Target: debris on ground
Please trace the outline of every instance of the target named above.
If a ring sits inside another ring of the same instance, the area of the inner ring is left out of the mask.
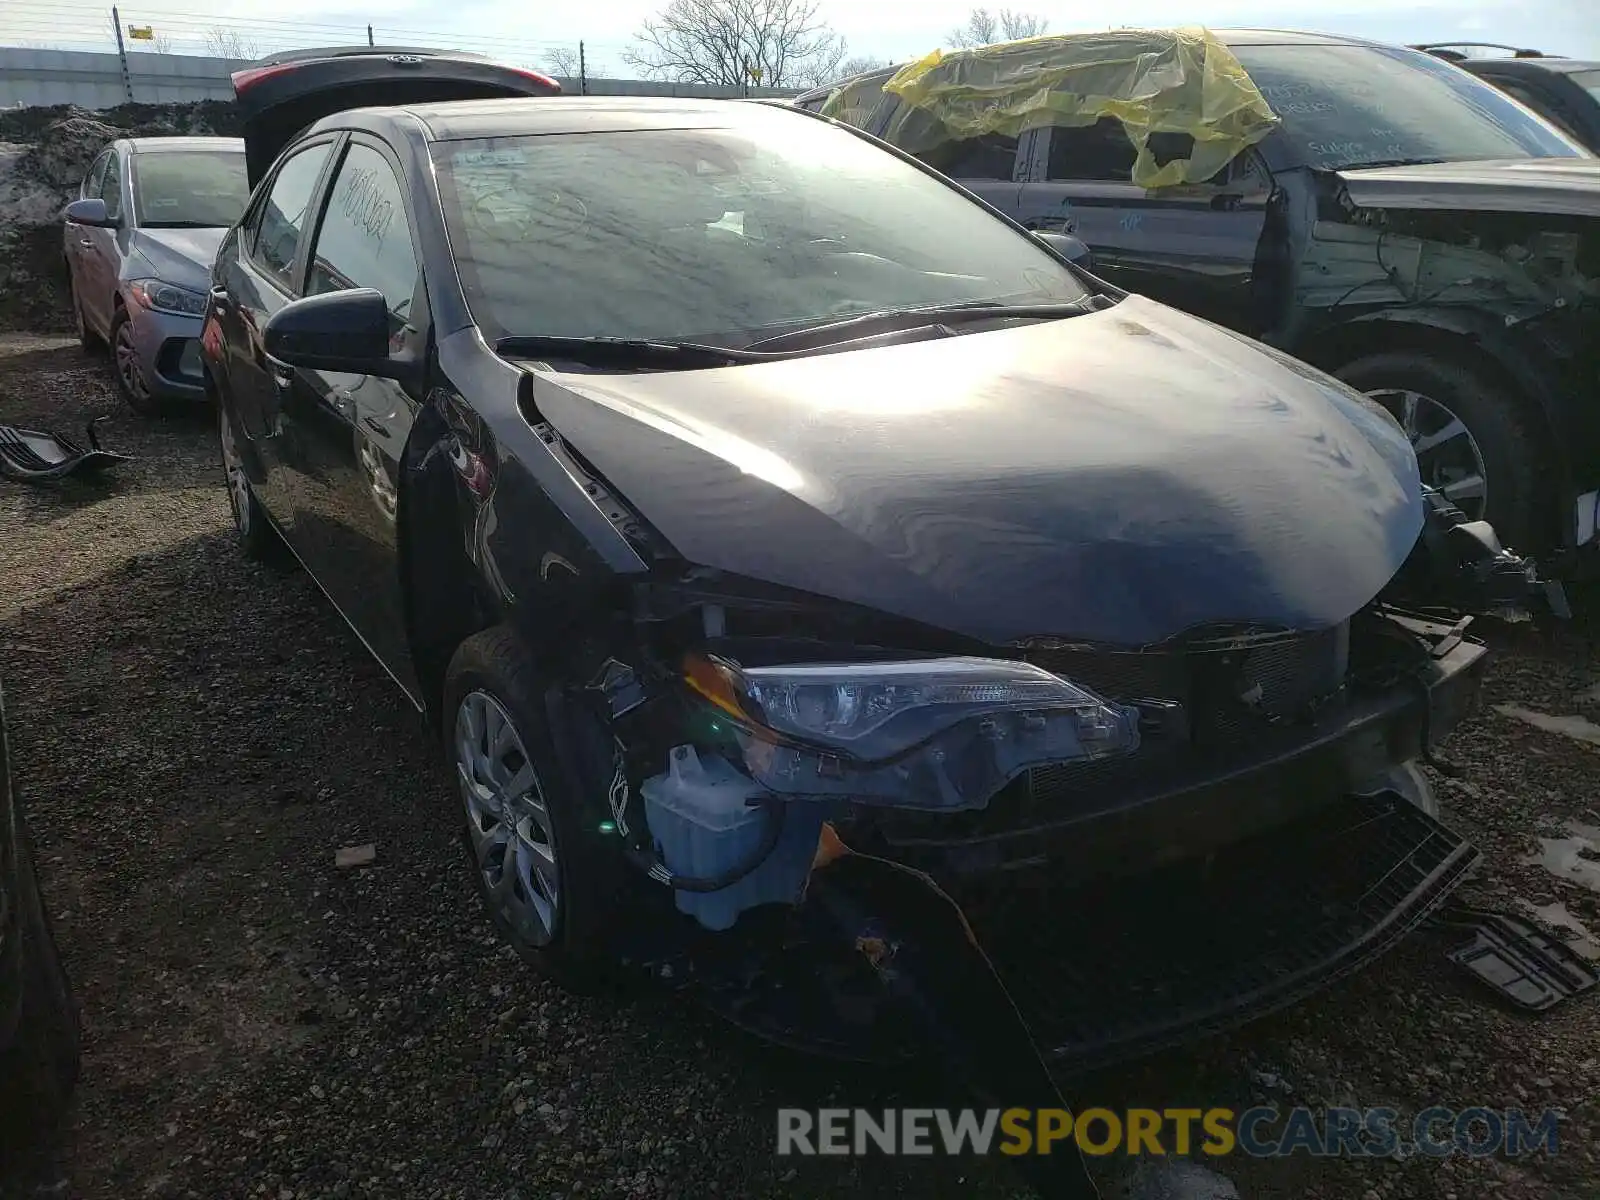
[[[337,850],[335,856],[335,867],[339,869],[352,869],[371,865],[376,859],[376,845],[370,844],[342,847]]]

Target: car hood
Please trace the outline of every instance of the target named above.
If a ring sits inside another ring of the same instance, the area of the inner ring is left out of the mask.
[[[1348,170],[1337,173],[1352,201],[1362,207],[1425,209],[1600,216],[1600,159],[1576,157],[1456,162]]]
[[[866,606],[1002,645],[1035,635],[1129,645],[1150,644],[1203,624],[1242,622],[1310,630],[1348,618],[1388,582],[1413,547],[1423,520],[1416,461],[1398,428],[1324,375],[1234,334],[1135,296],[1096,314],[932,341],[699,371],[593,375],[534,372],[533,399],[540,412],[684,557],[697,564]]]
[[[226,230],[221,228],[151,229],[139,229],[133,239],[135,251],[151,268],[153,276],[173,284],[203,293],[208,289],[212,263]],[[129,270],[138,270],[135,263]]]

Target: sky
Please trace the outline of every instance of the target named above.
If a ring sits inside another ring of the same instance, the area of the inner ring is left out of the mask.
[[[583,5],[534,5],[522,0],[388,0],[380,7],[360,7],[351,0],[233,0],[225,6],[188,0],[118,0],[124,25],[140,21],[183,43],[175,49],[197,50],[205,31],[220,23],[253,34],[262,49],[291,44],[323,44],[364,39],[364,24],[372,22],[379,41],[439,44],[453,40],[463,48],[500,52],[511,61],[528,62],[553,45],[573,47],[583,39],[593,76],[622,73],[621,54],[639,24],[666,0],[591,0]],[[1116,0],[1116,24],[1155,27],[1199,23],[1214,27],[1253,26],[1308,29],[1399,42],[1472,40],[1510,43],[1578,57],[1600,58],[1600,0]],[[816,0],[821,17],[848,40],[850,53],[902,61],[949,43],[947,34],[970,12],[971,0]],[[107,30],[107,7],[90,0],[0,0],[0,41],[92,48],[75,35],[69,44],[57,30],[75,23]],[[1007,6],[1044,15],[1052,33],[1106,28],[1106,6],[1031,0],[1009,0]]]

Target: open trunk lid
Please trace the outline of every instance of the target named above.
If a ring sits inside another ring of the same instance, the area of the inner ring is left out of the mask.
[[[468,52],[389,46],[360,46],[299,50],[272,55],[234,73],[231,77],[243,122],[249,184],[253,188],[265,174],[283,147],[306,127],[325,116],[352,108],[446,100],[560,95],[561,87],[554,79],[534,71],[498,63],[483,55]]]

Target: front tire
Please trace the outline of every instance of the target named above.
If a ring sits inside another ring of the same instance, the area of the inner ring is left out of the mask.
[[[151,390],[140,364],[131,318],[125,308],[117,307],[110,328],[113,372],[119,393],[132,410],[143,417],[160,416],[162,406]]]
[[[1486,519],[1494,526],[1503,543],[1527,552],[1547,548],[1554,532],[1543,521],[1539,478],[1546,467],[1541,440],[1524,415],[1521,398],[1484,372],[1420,352],[1402,351],[1372,355],[1355,361],[1336,371],[1338,378],[1383,404],[1400,422],[1416,450],[1423,483],[1440,491],[1471,519]]]
[[[606,946],[620,853],[606,841],[617,842],[587,819],[580,794],[555,750],[544,701],[555,683],[540,668],[519,638],[503,625],[477,633],[459,646],[446,671],[442,731],[461,809],[463,838],[474,883],[496,928],[525,961],[564,986],[586,991],[605,975],[610,964]]]

